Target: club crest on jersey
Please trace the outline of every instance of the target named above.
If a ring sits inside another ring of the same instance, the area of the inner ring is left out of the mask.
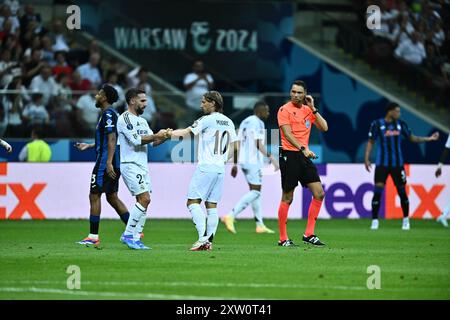
[[[132,130],[133,130],[133,125],[131,124],[127,124],[127,129]]]
[[[108,119],[106,122],[106,126],[104,127],[114,127],[114,125],[112,119]]]
[[[309,129],[311,125],[310,120],[305,120],[305,124],[306,128],[308,128]]]

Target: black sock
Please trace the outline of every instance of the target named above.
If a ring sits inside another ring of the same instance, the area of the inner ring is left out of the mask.
[[[96,234],[98,235],[99,226],[100,220],[100,216],[92,215],[90,215],[90,233],[92,234]]]
[[[400,197],[400,201],[403,213],[403,217],[405,218],[409,216],[409,201],[408,197],[406,193],[405,187],[401,187],[399,188],[398,189],[398,193]]]
[[[380,205],[381,196],[383,189],[382,187],[375,187],[374,189],[374,193],[372,201],[372,219],[378,219],[378,216]]]
[[[120,218],[124,223],[126,225],[127,225],[129,217],[129,212],[126,212],[122,214],[119,214]]]

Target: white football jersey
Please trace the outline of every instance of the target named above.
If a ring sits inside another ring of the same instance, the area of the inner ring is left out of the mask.
[[[231,119],[230,119],[221,113],[215,112],[197,119],[190,128],[195,136],[199,135],[198,156],[198,167],[200,171],[209,172],[224,173],[225,164],[228,158],[228,154],[230,149],[230,144],[237,141],[237,137],[234,124]]]
[[[242,166],[254,166],[263,167],[263,155],[257,148],[256,142],[261,139],[264,144],[265,136],[265,126],[262,120],[255,115],[251,115],[242,121],[239,130],[238,137],[240,141],[239,162]]]
[[[117,126],[120,148],[120,155],[121,163],[134,163],[148,171],[148,158],[147,145],[141,145],[141,135],[152,135],[153,133],[145,119],[135,115],[126,110],[118,119]]]

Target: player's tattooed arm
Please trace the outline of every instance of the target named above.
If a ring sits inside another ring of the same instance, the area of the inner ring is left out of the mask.
[[[432,136],[426,137],[422,137],[416,136],[412,134],[410,136],[410,141],[416,143],[426,142],[435,141],[439,139],[439,132],[436,132],[431,135]]]

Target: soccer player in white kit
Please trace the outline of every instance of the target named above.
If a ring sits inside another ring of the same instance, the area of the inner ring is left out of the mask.
[[[238,202],[229,214],[222,217],[222,221],[230,233],[236,233],[234,222],[236,216],[244,210],[247,206],[251,204],[256,224],[256,233],[274,233],[274,231],[266,227],[263,221],[261,210],[261,196],[262,174],[262,168],[264,164],[264,157],[268,157],[270,161],[274,166],[277,171],[279,168],[278,163],[266,149],[264,145],[265,135],[266,137],[265,126],[263,120],[267,120],[269,116],[269,107],[264,101],[257,101],[253,107],[254,114],[244,119],[239,128],[238,138],[240,142],[239,147],[239,163],[242,170],[249,185],[250,191],[245,194]],[[234,178],[237,174],[237,166],[233,166],[231,174]]]
[[[440,158],[440,162],[438,164],[438,168],[436,169],[435,176],[438,177],[442,174],[442,167],[449,152],[450,148],[450,135],[449,135],[445,145],[445,147],[442,153]],[[437,221],[441,223],[444,227],[448,227],[448,225],[447,218],[450,213],[450,202],[448,202],[443,212],[437,219]]]
[[[130,216],[125,231],[120,238],[121,242],[125,244],[131,249],[144,250],[151,249],[142,243],[140,239],[146,220],[146,213],[150,200],[151,185],[148,167],[147,144],[151,143],[154,146],[161,144],[169,137],[166,130],[161,130],[155,135],[150,128],[146,120],[140,116],[144,111],[147,104],[147,99],[145,91],[132,88],[127,91],[126,96],[126,101],[129,109],[119,116],[117,123],[117,128],[120,147],[120,170],[125,183],[131,194],[136,197],[136,203],[130,211]]]
[[[187,128],[170,131],[171,137],[183,137],[188,136],[192,133],[199,138],[198,165],[189,185],[187,205],[198,233],[198,240],[192,246],[190,250],[194,251],[211,250],[213,239],[218,227],[219,219],[217,211],[217,205],[221,198],[224,182],[224,178],[225,164],[229,158],[228,157],[230,150],[236,164],[237,160],[237,138],[234,125],[231,119],[222,114],[223,106],[223,97],[216,91],[209,91],[202,96],[201,106],[204,116],[195,121],[193,125]],[[206,215],[200,206],[202,201],[205,201]]]

